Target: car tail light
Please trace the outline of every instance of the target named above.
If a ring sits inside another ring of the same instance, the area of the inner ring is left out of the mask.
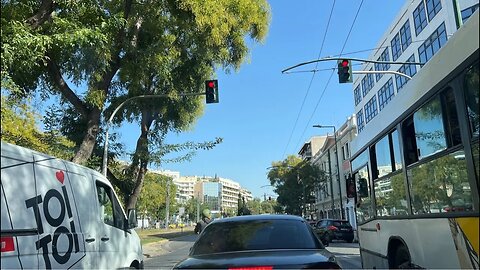
[[[10,252],[15,250],[14,241],[13,237],[2,237],[0,238],[1,246],[0,252]]]
[[[335,231],[339,229],[338,228],[332,225],[330,226],[328,226],[327,229]]]
[[[229,268],[229,270],[272,270],[273,268],[273,266],[250,266],[248,267],[237,267]]]

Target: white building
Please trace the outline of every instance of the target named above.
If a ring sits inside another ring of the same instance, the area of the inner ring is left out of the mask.
[[[324,144],[313,155],[310,162],[318,167],[326,173],[327,181],[318,183],[315,193],[315,206],[317,219],[328,218],[343,218],[349,220],[353,227],[356,228],[354,201],[348,198],[346,192],[346,180],[350,173],[350,166],[349,159],[351,154],[350,149],[351,141],[356,137],[356,120],[355,115],[351,115],[341,127],[335,129],[336,133],[329,134],[326,136],[322,136]]]
[[[447,40],[472,13],[478,6],[479,0],[407,0],[395,19],[377,44],[376,49],[368,58],[370,60],[399,62],[418,62],[425,63],[445,44]],[[399,75],[385,74],[363,74],[354,76],[353,91],[355,105],[354,110],[357,118],[358,138],[362,138],[361,132],[367,128],[370,123],[388,104],[409,80],[405,77]],[[363,65],[362,71],[397,71],[413,77],[421,67],[420,65],[404,64],[386,64],[368,63]],[[358,140],[354,143],[361,147],[365,142]],[[456,18],[456,9],[460,12],[462,18]],[[353,153],[359,150],[356,146]]]

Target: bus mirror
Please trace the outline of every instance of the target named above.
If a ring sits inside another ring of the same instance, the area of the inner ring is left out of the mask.
[[[367,183],[367,179],[363,178],[360,178],[358,181],[359,186],[358,189],[358,193],[359,197],[368,197],[368,190]]]

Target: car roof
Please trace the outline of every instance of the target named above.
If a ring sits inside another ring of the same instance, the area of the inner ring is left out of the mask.
[[[350,222],[348,220],[338,219],[321,219],[318,221],[325,221],[323,220],[330,221],[337,221],[346,222]]]
[[[281,214],[262,214],[260,215],[249,215],[230,217],[218,219],[213,220],[211,223],[215,223],[234,222],[248,221],[257,220],[288,220],[305,221],[302,217],[293,215]]]

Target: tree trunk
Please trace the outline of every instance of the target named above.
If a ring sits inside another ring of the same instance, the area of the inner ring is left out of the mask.
[[[143,111],[142,113],[141,134],[138,140],[130,171],[132,172],[136,172],[136,182],[135,187],[130,196],[127,205],[127,209],[134,209],[142,188],[145,175],[147,171],[147,166],[149,162],[148,143],[148,133],[150,128],[153,121],[153,118],[150,112]],[[138,167],[138,171],[136,170]]]
[[[81,164],[86,162],[91,156],[95,145],[97,136],[99,132],[99,128],[101,115],[101,111],[97,108],[93,108],[89,114],[88,113],[87,131],[81,144],[78,150],[72,160],[73,162]]]

